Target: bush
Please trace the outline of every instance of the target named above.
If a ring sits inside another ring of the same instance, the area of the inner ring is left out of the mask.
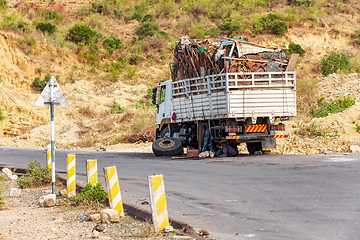
[[[343,97],[329,103],[324,101],[324,98],[320,98],[318,101],[319,108],[317,109],[313,108],[311,109],[311,113],[312,117],[317,118],[326,117],[330,113],[336,113],[341,112],[355,104],[356,100],[357,99],[352,99],[348,97]]]
[[[48,185],[52,182],[51,171],[45,166],[46,167],[41,167],[40,163],[39,163],[35,160],[33,161],[28,163],[28,167],[25,174],[17,180],[17,184],[19,188],[23,189],[25,188],[29,188],[40,187]]]
[[[135,12],[131,17],[131,20],[135,20],[140,21],[144,18],[143,17],[140,13]]]
[[[124,110],[126,108],[122,107],[121,106],[119,103],[114,103],[110,106],[110,110],[107,110],[107,113],[112,114],[121,114]]]
[[[304,50],[299,44],[291,43],[290,43],[288,48],[287,53],[290,54],[296,53],[302,55],[307,52],[305,51],[307,50]]]
[[[356,44],[360,45],[360,27],[354,32],[355,36],[353,42]]]
[[[148,22],[146,21],[150,22],[154,22],[155,20],[154,16],[151,14],[147,14],[143,16],[145,17],[142,18],[142,22]]]
[[[237,34],[239,29],[240,29],[240,23],[237,21],[230,19],[226,19],[221,25],[220,27],[226,32],[227,36],[232,37],[236,34]]]
[[[329,55],[326,54],[321,60],[321,71],[323,75],[323,76],[327,76],[339,70],[342,71],[349,69],[349,66],[350,62],[346,53],[336,52],[332,51]]]
[[[148,36],[153,36],[157,33],[159,32],[160,28],[159,24],[156,22],[145,22],[137,28],[136,34],[138,35],[139,39],[142,39]]]
[[[6,119],[6,117],[2,115],[2,109],[0,109],[0,121],[2,121]]]
[[[281,36],[285,35],[288,31],[288,27],[289,28],[287,24],[285,23],[287,22],[281,21],[277,21],[273,22],[271,26],[271,30],[277,35]]]
[[[121,48],[123,45],[124,47],[124,45],[120,39],[116,37],[109,37],[104,39],[102,45],[106,48],[111,47],[109,48],[117,49]]]
[[[7,1],[5,0],[0,0],[0,12],[6,12],[8,9]]]
[[[40,30],[41,31],[45,34],[47,31],[50,34],[54,33],[56,29],[56,26],[52,24],[49,22],[38,22],[36,26],[36,30]]]
[[[222,31],[218,28],[212,27],[206,31],[205,30],[205,34],[206,36],[211,35],[209,36],[215,38],[220,36],[221,32]]]
[[[92,7],[93,11],[98,13],[107,15],[111,13],[110,7],[109,7],[108,3],[104,1],[105,2],[99,2],[97,1],[92,3]]]
[[[101,203],[106,200],[107,194],[107,193],[103,188],[99,182],[94,185],[92,187],[90,183],[89,183],[85,185],[81,192],[78,196],[75,196],[75,200],[76,204],[96,204]]]
[[[89,54],[92,54],[97,56],[99,53],[99,47],[96,45],[98,44],[92,43],[89,45]]]
[[[65,16],[61,16],[57,11],[53,10],[48,11],[44,10],[42,14],[45,20],[49,20],[56,19],[62,20],[64,17]]]
[[[123,17],[124,16],[124,12],[121,10],[114,9],[113,12],[113,13],[115,16],[115,17],[119,19]]]
[[[204,25],[202,24],[194,24],[196,25],[192,25],[190,31],[190,37],[193,38],[197,39],[201,39],[205,38],[204,27]]]
[[[67,35],[67,39],[73,42],[78,43],[83,43],[87,44],[91,43],[96,35],[96,31],[90,28],[88,25],[80,23],[81,24],[76,24],[72,27],[69,30],[69,31]]]
[[[46,86],[51,77],[50,73],[49,75],[48,73],[44,78],[44,80],[40,80],[40,78],[38,77],[35,78],[33,82],[33,89],[37,91],[42,92],[43,90]]]

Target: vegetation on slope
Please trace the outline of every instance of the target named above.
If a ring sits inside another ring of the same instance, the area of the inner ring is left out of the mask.
[[[132,85],[143,84],[153,87],[160,81],[170,79],[169,70],[162,67],[172,61],[172,50],[175,43],[181,36],[187,35],[191,38],[202,38],[206,36],[243,38],[255,41],[271,40],[284,48],[289,48],[289,53],[297,52],[302,54],[302,74],[298,74],[299,112],[310,116],[311,110],[317,106],[316,84],[322,73],[327,75],[337,71],[349,72],[354,71],[360,72],[359,63],[360,59],[348,53],[338,53],[341,62],[339,68],[328,62],[331,55],[324,55],[322,60],[310,60],[308,49],[304,49],[297,43],[291,43],[285,39],[291,29],[301,28],[310,23],[312,29],[321,28],[328,25],[323,21],[337,15],[355,17],[357,0],[236,0],[223,1],[217,0],[178,0],[141,0],[135,1],[113,0],[94,1],[77,7],[72,13],[66,2],[53,0],[49,1],[27,1],[16,3],[4,0],[0,0],[0,31],[12,32],[17,35],[16,45],[28,56],[35,58],[41,54],[36,46],[46,40],[47,46],[56,48],[54,59],[63,59],[50,63],[66,70],[67,60],[74,56],[82,65],[70,67],[71,71],[61,75],[46,66],[38,66],[32,87],[40,92],[48,79],[45,75],[50,74],[55,76],[61,84],[74,82],[80,78],[95,82],[99,85],[106,85],[116,82],[121,82]],[[131,131],[113,140],[114,142],[127,141],[132,142],[147,139],[153,140],[153,115],[148,112],[153,112],[148,93],[144,93],[134,105],[138,112],[134,116],[121,105],[116,114],[122,115],[122,121],[135,121]],[[353,26],[351,44],[359,45],[359,26]],[[146,72],[150,67],[162,69],[160,74],[151,75]],[[112,115],[117,102],[107,112]],[[340,33],[334,28],[335,35]]]

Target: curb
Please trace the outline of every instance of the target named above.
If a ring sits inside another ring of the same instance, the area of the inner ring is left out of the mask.
[[[152,219],[152,213],[148,211],[141,209],[136,206],[127,203],[123,203],[124,209],[126,213],[132,216],[142,220],[147,221]],[[203,237],[199,236],[196,232],[193,227],[186,223],[172,218],[169,218],[170,224],[172,226],[176,229],[180,230],[181,232],[182,233],[198,239]],[[13,172],[22,175],[26,173],[26,169],[14,167],[11,167],[7,165],[4,165],[0,164],[0,170],[1,170],[6,167],[7,167],[13,170]],[[63,183],[66,187],[67,179],[58,175],[57,179]],[[82,186],[78,184],[76,184],[76,192],[81,192],[84,186]]]

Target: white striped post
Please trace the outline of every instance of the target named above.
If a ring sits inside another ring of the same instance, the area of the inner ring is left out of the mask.
[[[67,196],[70,197],[75,196],[76,194],[76,158],[75,154],[68,154],[67,157]]]
[[[107,187],[108,191],[110,207],[118,212],[120,216],[124,216],[123,206],[118,178],[116,167],[117,166],[113,166],[109,167],[105,167],[104,169],[104,173]]]
[[[155,231],[158,232],[163,230],[165,226],[169,226],[169,220],[166,201],[164,183],[162,174],[159,175],[149,176],[148,176],[150,195],[151,204],[152,210],[152,214]]]
[[[98,181],[97,163],[97,159],[88,159],[87,161],[86,159],[87,169],[87,183],[91,185],[91,186],[95,185]]]

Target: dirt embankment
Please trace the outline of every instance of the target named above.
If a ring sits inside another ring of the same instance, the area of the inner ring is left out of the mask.
[[[0,35],[0,107],[6,117],[5,121],[0,122],[0,146],[43,148],[50,143],[50,117],[49,108],[37,107],[33,104],[40,95],[30,87],[34,78],[49,73],[60,77],[58,81],[70,105],[68,108],[55,107],[55,139],[57,149],[87,149],[98,150],[102,147],[112,151],[140,151],[151,152],[151,142],[132,145],[117,144],[124,136],[132,133],[146,125],[149,132],[153,133],[154,109],[135,105],[140,99],[147,101],[146,97],[149,86],[146,79],[164,75],[168,68],[166,64],[147,65],[145,60],[139,68],[139,82],[128,82],[123,79],[117,82],[105,82],[99,77],[101,73],[99,69],[92,73],[82,70],[87,67],[77,59],[75,52],[71,51],[65,55],[54,45],[48,42],[45,37],[39,36],[32,54],[28,54],[17,44],[23,35],[1,30]],[[300,59],[296,70],[298,79],[313,78],[319,72],[321,56],[332,51],[346,52],[350,56],[356,56],[359,52],[359,47],[351,45],[351,36],[354,30],[353,26],[360,20],[360,16],[341,15],[324,19],[325,24],[321,26],[308,22],[301,26],[293,26],[283,38],[272,35],[255,37],[252,41],[267,45],[286,46],[292,42],[299,44],[308,52]],[[325,118],[311,120],[307,117],[299,116],[285,123],[290,138],[278,140],[278,153],[311,154],[334,152],[350,152],[350,145],[360,145],[360,133],[356,131],[355,122],[360,122],[358,103],[342,113],[332,114]],[[324,96],[326,100],[333,99],[339,96],[348,96],[360,100],[359,75],[353,74],[347,76],[334,74],[319,81],[318,86],[319,97]],[[137,25],[132,22],[121,25],[118,30],[124,32],[124,42],[131,42]],[[116,102],[126,109],[120,114],[108,114],[109,107]],[[302,129],[309,124],[319,132],[318,137],[313,134],[302,133]],[[73,2],[67,2],[64,11],[71,20]]]

